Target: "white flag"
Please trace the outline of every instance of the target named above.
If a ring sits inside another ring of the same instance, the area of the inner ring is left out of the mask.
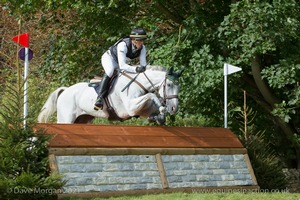
[[[242,70],[241,68],[235,66],[225,63],[224,66],[224,76],[227,75],[234,73],[235,73]]]

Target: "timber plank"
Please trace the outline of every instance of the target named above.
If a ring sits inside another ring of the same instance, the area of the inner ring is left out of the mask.
[[[211,147],[219,148],[224,147],[239,148],[243,147],[239,142],[237,138],[228,138],[225,140],[219,140],[219,138],[204,138],[206,139],[195,137],[155,137],[123,136],[101,136],[91,135],[87,136],[75,134],[73,135],[59,135],[55,136],[50,143],[49,146],[54,147],[90,147],[152,147]]]
[[[46,129],[50,134],[52,132],[56,134],[71,134],[100,135],[136,135],[134,134],[141,135],[157,135],[164,136],[177,134],[175,135],[197,135],[201,134],[202,137],[212,137],[210,136],[219,137],[235,137],[230,130],[223,128],[206,128],[184,127],[173,127],[139,126],[123,126],[95,125],[61,124],[39,124],[38,127]]]
[[[112,126],[108,125],[94,125],[72,124],[38,124],[37,128],[42,128],[46,130],[47,134],[50,134],[54,136],[50,142],[49,147],[112,147],[116,148],[120,147],[143,148],[223,148],[242,148],[242,145],[238,139],[229,129],[221,128],[175,127],[145,126],[122,126],[116,125]]]

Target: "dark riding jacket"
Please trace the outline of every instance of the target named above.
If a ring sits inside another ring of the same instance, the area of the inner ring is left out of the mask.
[[[139,57],[142,49],[143,48],[139,49],[133,49],[132,41],[131,38],[127,37],[123,38],[118,41],[112,46],[109,49],[112,56],[117,63],[118,63],[117,49],[117,45],[121,42],[125,42],[127,47],[127,52],[126,57],[131,58],[129,59],[133,59]]]

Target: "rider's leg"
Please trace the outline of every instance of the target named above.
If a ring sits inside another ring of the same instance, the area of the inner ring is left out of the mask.
[[[101,81],[100,86],[100,87],[97,99],[95,104],[94,109],[97,110],[101,109],[102,111],[104,99],[105,95],[107,92],[108,87],[110,79],[110,78],[105,72],[104,74]]]

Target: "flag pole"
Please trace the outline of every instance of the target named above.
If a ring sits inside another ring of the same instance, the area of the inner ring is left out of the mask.
[[[227,77],[229,74],[235,73],[242,70],[241,68],[225,63],[224,64],[224,128],[228,128],[228,117],[227,115],[228,111],[227,92],[228,88]]]
[[[27,47],[25,47],[25,53],[24,70],[24,81],[25,79],[24,88],[24,112],[23,110],[24,114],[24,121],[23,123],[25,128],[26,126],[26,120],[28,113],[28,95],[27,97],[28,89],[28,66],[29,62],[27,61],[29,61],[28,57],[29,53],[29,48]]]
[[[29,56],[30,50],[32,54],[32,51],[29,48],[29,34],[27,33],[23,33],[25,34],[19,34],[19,35],[12,38],[12,40],[16,42],[25,47],[24,50],[24,55],[20,56],[20,54],[19,53],[19,57],[23,60],[24,60],[24,98],[23,104],[24,102],[23,109],[23,118],[24,116],[23,122],[25,128],[26,126],[26,120],[28,113],[27,104],[28,96],[27,98],[28,90],[28,69],[29,61],[32,57],[32,55],[31,55],[30,59]],[[18,52],[20,53],[20,51]]]
[[[228,112],[227,109],[227,87],[228,89],[227,82],[228,66],[226,62],[224,65],[224,128],[228,128],[228,124],[227,113]]]

